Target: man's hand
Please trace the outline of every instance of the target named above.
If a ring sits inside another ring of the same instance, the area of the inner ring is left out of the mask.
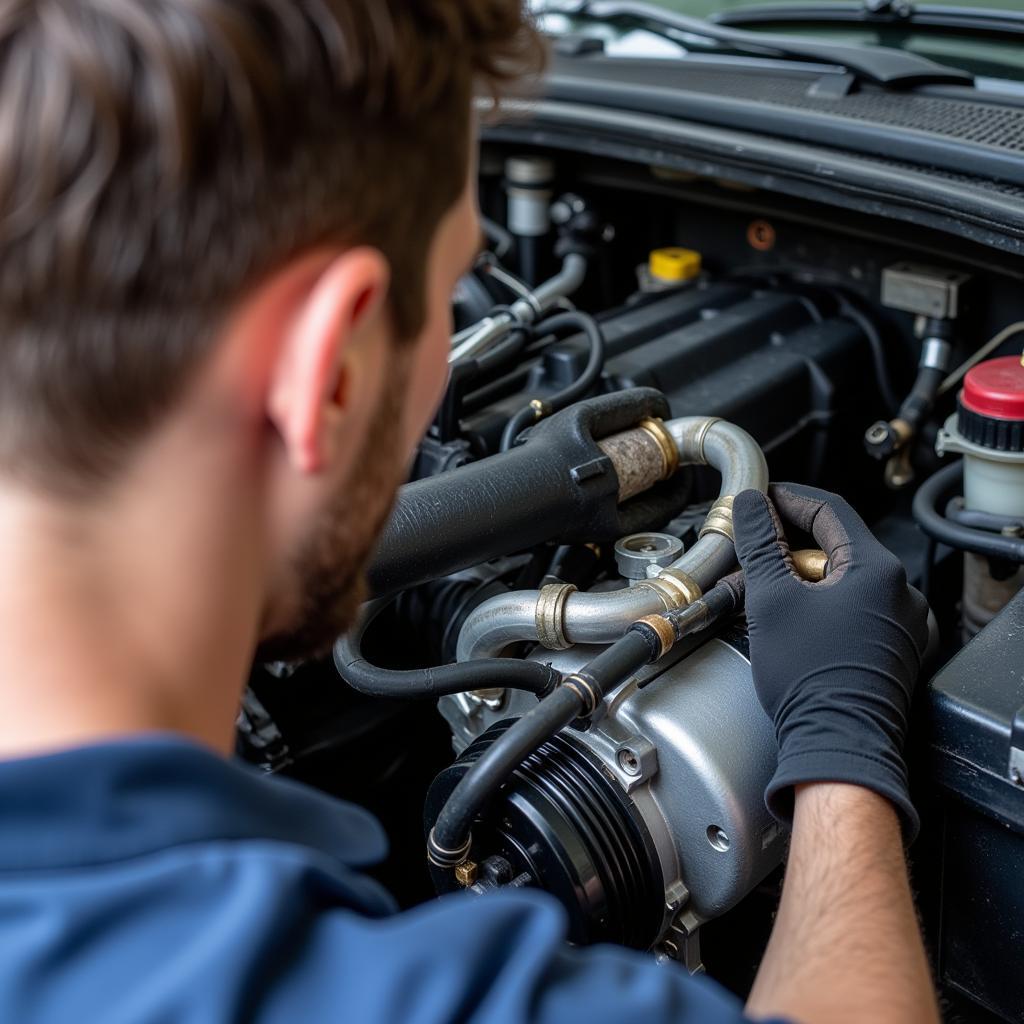
[[[897,813],[908,836],[917,830],[917,817],[909,800],[902,751],[910,699],[927,639],[927,605],[907,584],[903,569],[842,498],[805,487],[782,485],[771,488],[771,502],[755,491],[742,492],[733,504],[737,549],[746,576],[746,601],[754,679],[760,701],[776,723],[780,762],[765,797],[771,810],[794,827],[782,899],[773,934],[748,1003],[748,1013],[757,1016],[779,1016],[809,1024],[936,1022],[939,1016],[908,883]],[[812,585],[794,574],[781,520],[812,536],[830,557],[826,580]]]
[[[822,781],[851,783],[869,788],[890,800],[900,814],[907,839],[916,834],[918,819],[907,793],[906,771],[901,752],[906,732],[910,699],[927,640],[927,603],[908,583],[900,561],[879,543],[849,505],[840,497],[798,485],[775,485],[770,500],[756,491],[744,491],[735,499],[734,518],[737,551],[746,579],[746,603],[754,681],[759,699],[774,722],[779,745],[779,765],[765,796],[770,810],[786,822],[792,821],[794,785]],[[781,520],[812,536],[829,557],[829,570],[825,581],[811,584],[794,573]]]

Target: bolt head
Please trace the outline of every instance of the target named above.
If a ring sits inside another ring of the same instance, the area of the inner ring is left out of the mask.
[[[635,776],[639,774],[641,770],[641,762],[639,757],[636,752],[628,748],[623,748],[618,751],[617,757],[617,761],[622,771],[631,776]]]

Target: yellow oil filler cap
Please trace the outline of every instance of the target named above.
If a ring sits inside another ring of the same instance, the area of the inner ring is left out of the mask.
[[[700,274],[702,267],[702,258],[700,253],[694,250],[678,247],[668,247],[654,250],[650,253],[648,268],[650,276],[661,281],[677,283],[692,280]]]

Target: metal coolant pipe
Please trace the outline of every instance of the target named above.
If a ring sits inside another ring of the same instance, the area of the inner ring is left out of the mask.
[[[541,642],[551,649],[564,649],[577,643],[609,643],[618,639],[635,620],[690,603],[728,574],[736,564],[732,530],[731,504],[736,494],[747,489],[768,490],[768,469],[764,454],[754,439],[744,429],[712,417],[686,417],[666,423],[679,452],[680,465],[710,465],[722,474],[720,494],[707,517],[698,543],[655,577],[624,590],[612,592],[582,593],[558,584],[540,591],[520,591],[487,600],[469,616],[460,634],[457,651],[458,661],[495,657],[509,644],[520,641]]]
[[[517,326],[533,324],[548,312],[562,299],[574,293],[582,284],[586,277],[588,265],[586,258],[579,254],[571,253],[565,257],[561,268],[555,276],[539,285],[527,295],[514,301],[508,310],[492,317],[488,317],[456,338],[449,356],[449,363],[454,363],[472,356],[480,355]]]

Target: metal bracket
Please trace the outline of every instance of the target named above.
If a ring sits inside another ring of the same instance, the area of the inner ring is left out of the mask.
[[[1024,788],[1024,705],[1017,710],[1012,721],[1011,728],[1008,773],[1010,779],[1015,785]]]
[[[702,922],[691,910],[684,910],[675,919],[660,945],[660,951],[663,956],[681,963],[691,975],[704,973],[705,968],[701,958],[699,929]]]
[[[614,754],[614,765],[620,783],[627,793],[631,791],[650,780],[658,771],[657,749],[649,740],[640,736],[631,736],[619,744]]]

